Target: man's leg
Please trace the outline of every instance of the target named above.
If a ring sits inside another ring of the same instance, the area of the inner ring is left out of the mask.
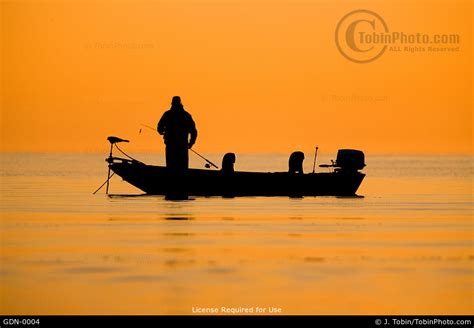
[[[188,151],[187,147],[181,147],[177,153],[178,154],[177,159],[178,165],[180,169],[183,173],[186,173],[189,167],[189,164]]]
[[[176,171],[185,173],[189,167],[189,160],[188,149],[185,147],[166,146],[166,165],[168,169],[172,171]]]
[[[168,172],[169,184],[169,189],[167,195],[167,199],[187,199],[186,177],[187,169],[187,149],[182,147],[168,146],[166,148],[166,159]]]

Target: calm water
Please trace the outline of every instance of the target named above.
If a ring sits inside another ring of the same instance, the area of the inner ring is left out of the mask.
[[[367,155],[366,177],[358,192],[360,198],[306,197],[302,199],[278,198],[202,198],[181,202],[169,202],[158,196],[134,196],[142,193],[114,176],[111,183],[111,197],[91,194],[106,178],[105,156],[94,154],[1,154],[1,238],[0,269],[2,314],[77,314],[192,314],[194,308],[281,308],[283,314],[294,314],[473,313],[474,252],[473,247],[473,158],[460,156],[433,157],[383,156]],[[238,155],[236,169],[272,171],[286,170],[287,155]],[[148,163],[163,164],[161,155],[142,154],[135,157]],[[204,163],[193,157],[192,166],[201,167]],[[311,170],[311,159],[306,159],[306,172]],[[326,164],[330,158],[322,156],[317,161]],[[218,163],[221,157],[210,154],[210,159]]]

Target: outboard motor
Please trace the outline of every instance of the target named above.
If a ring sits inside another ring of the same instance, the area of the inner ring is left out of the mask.
[[[363,152],[359,150],[345,149],[338,150],[335,166],[340,168],[342,170],[355,170],[355,171],[363,169],[366,166],[365,161],[365,157]]]
[[[366,166],[365,161],[365,156],[363,152],[359,150],[347,149],[338,150],[336,161],[332,161],[332,165],[320,165],[320,167],[334,167],[336,171],[357,171],[362,169]]]

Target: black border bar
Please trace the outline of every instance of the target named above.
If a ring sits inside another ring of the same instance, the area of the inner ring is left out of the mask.
[[[12,315],[0,315],[0,328],[38,327],[85,327],[98,326],[111,327],[115,326],[136,327],[147,327],[161,325],[197,324],[222,326],[232,323],[247,325],[248,324],[309,324],[319,327],[381,327],[385,328],[412,327],[470,327],[474,327],[474,315],[450,316],[441,315],[437,316],[413,315],[408,316],[386,315],[322,315],[312,316],[286,315],[272,316],[268,315],[256,316],[239,316],[221,315],[217,316],[197,315],[185,315],[181,316],[169,315],[45,315],[28,315],[24,316]]]

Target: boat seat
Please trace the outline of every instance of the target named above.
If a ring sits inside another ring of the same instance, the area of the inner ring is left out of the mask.
[[[303,162],[305,157],[303,152],[299,151],[295,151],[290,155],[289,162],[289,173],[292,174],[303,174]]]
[[[226,153],[223,158],[222,162],[222,166],[221,171],[225,173],[233,173],[234,171],[234,166],[236,159],[236,157],[234,153]]]

